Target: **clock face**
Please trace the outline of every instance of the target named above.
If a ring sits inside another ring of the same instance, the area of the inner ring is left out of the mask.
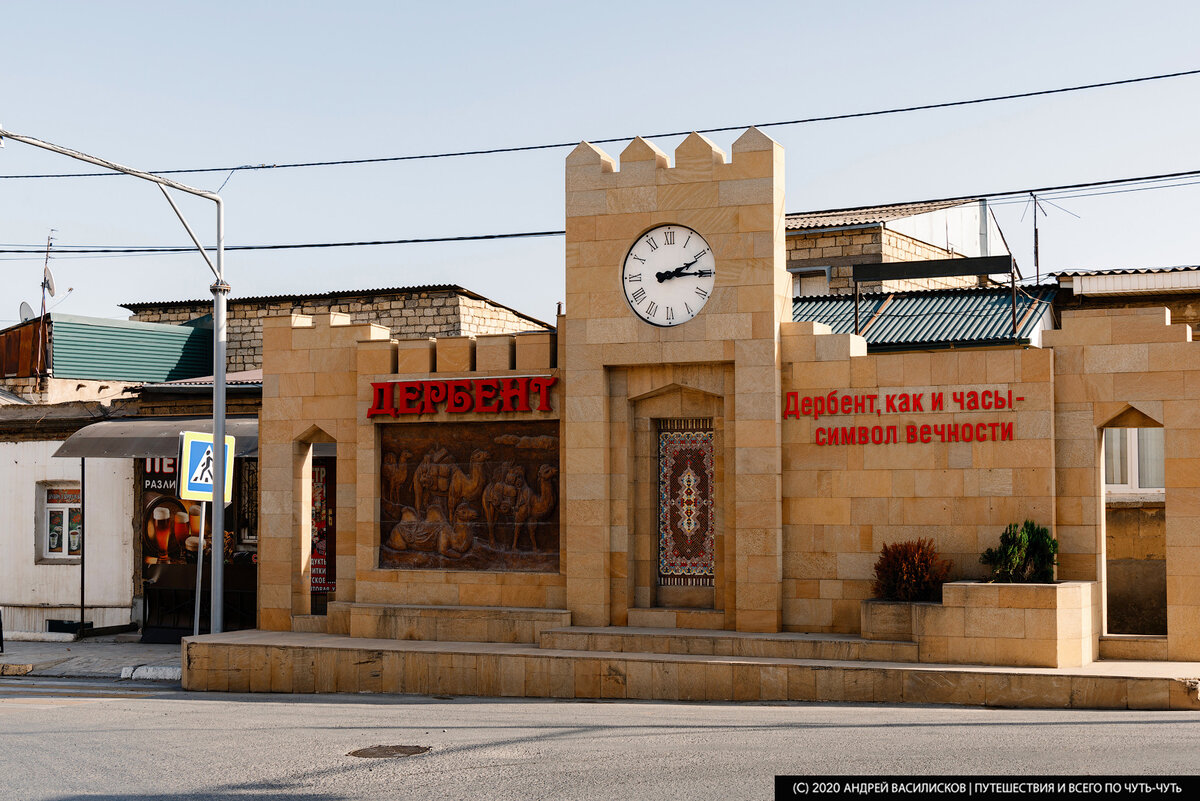
[[[625,259],[622,274],[622,284],[626,298],[635,314],[644,321],[661,327],[672,327],[691,320],[700,312],[712,292],[715,279],[715,262],[710,246],[699,233],[682,225],[668,224],[658,226],[642,234],[632,245]]]

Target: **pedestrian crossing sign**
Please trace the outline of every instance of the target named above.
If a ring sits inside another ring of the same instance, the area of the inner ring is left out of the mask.
[[[213,501],[213,491],[215,464],[213,446],[213,435],[208,432],[181,432],[178,484],[180,500]],[[232,503],[234,437],[227,435],[225,439],[225,448],[224,503]]]

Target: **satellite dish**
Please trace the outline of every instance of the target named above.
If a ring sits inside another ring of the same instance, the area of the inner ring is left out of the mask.
[[[44,267],[44,276],[43,287],[51,297],[55,297],[55,286],[52,274],[48,266]]]
[[[34,318],[35,314],[31,306],[27,302],[23,301],[20,304],[19,311],[20,319],[23,323]]]

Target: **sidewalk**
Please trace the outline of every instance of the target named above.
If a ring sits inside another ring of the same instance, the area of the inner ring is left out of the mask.
[[[0,658],[0,675],[69,678],[130,678],[142,680],[179,681],[181,673],[180,666],[181,650],[179,645],[145,644],[134,642],[118,642],[111,638],[74,642],[31,642],[6,640]]]

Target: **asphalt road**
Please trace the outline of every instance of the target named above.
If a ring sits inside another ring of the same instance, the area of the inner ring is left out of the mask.
[[[1172,712],[999,710],[957,707],[830,704],[716,704],[445,699],[422,696],[297,696],[194,694],[147,683],[24,678],[0,680],[0,799],[400,799],[772,798],[774,774],[997,774],[1021,777],[1037,774],[1191,775],[1200,771],[1200,713]],[[426,755],[368,760],[347,755],[349,751],[377,745],[429,746]]]

